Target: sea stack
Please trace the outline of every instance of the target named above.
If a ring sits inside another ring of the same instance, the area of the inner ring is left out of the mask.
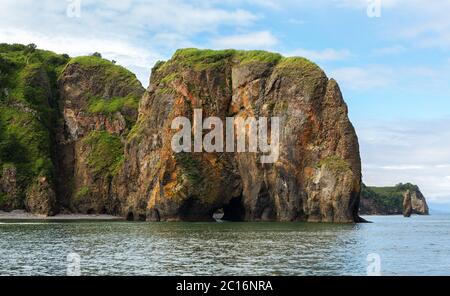
[[[115,196],[122,198],[122,214],[134,219],[147,219],[155,221],[210,221],[216,209],[223,209],[224,219],[236,221],[300,221],[323,222],[359,222],[358,211],[361,180],[361,165],[357,135],[348,117],[348,110],[336,81],[329,79],[317,65],[303,58],[285,58],[278,54],[260,51],[210,50],[184,49],[177,51],[171,60],[159,63],[153,68],[150,86],[144,95],[140,105],[139,116],[125,146],[125,163],[114,183]],[[173,153],[170,144],[174,132],[171,128],[171,123],[175,117],[183,116],[193,120],[194,109],[203,109],[203,117],[216,116],[225,121],[226,117],[242,118],[255,117],[280,117],[281,126],[279,159],[274,164],[260,164],[259,156],[252,153]]]

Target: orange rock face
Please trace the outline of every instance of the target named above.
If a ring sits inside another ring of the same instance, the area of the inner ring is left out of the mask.
[[[361,164],[357,137],[354,129],[348,118],[347,107],[336,82],[327,78],[324,72],[314,64],[302,58],[283,58],[279,55],[261,52],[207,51],[188,49],[178,51],[170,61],[158,65],[153,69],[151,83],[141,102],[137,124],[129,134],[125,148],[125,161],[122,169],[113,183],[113,193],[121,202],[122,214],[134,219],[145,219],[159,221],[209,221],[217,209],[223,209],[224,219],[243,221],[301,221],[324,222],[357,222],[361,179]],[[193,120],[194,109],[202,109],[204,117],[220,117],[225,124],[227,118],[276,117],[280,119],[280,135],[279,156],[275,163],[264,164],[260,162],[261,153],[175,153],[171,148],[171,140],[176,131],[171,129],[172,120],[180,116]]]

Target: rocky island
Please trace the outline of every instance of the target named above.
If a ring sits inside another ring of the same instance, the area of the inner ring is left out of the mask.
[[[362,187],[360,203],[360,215],[404,215],[405,217],[409,217],[413,214],[422,215],[429,215],[429,209],[425,198],[417,185],[409,184],[401,184],[391,187],[368,187],[363,184]]]
[[[145,91],[134,74],[97,54],[75,58],[37,49],[33,46],[0,44],[0,210],[26,209],[30,213],[49,215],[60,213],[103,214],[120,215],[130,220],[155,221],[211,221],[215,212],[222,211],[226,220],[247,221],[359,222],[358,210],[361,185],[361,164],[357,135],[348,117],[348,111],[338,85],[315,64],[303,58],[287,58],[275,53],[256,51],[181,49],[169,61],[157,63],[153,69],[149,87]],[[247,118],[251,116],[279,117],[282,124],[277,162],[269,164],[259,162],[260,155],[252,153],[175,153],[170,146],[173,133],[171,122],[177,115],[191,118],[195,109],[202,109],[204,116]]]

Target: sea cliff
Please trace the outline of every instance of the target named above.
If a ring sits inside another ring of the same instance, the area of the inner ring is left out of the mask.
[[[236,221],[299,221],[322,222],[358,222],[359,195],[361,188],[361,164],[357,135],[348,117],[348,110],[338,85],[315,64],[301,57],[287,58],[275,53],[256,51],[181,49],[169,61],[157,63],[153,68],[150,85],[146,91],[132,73],[99,55],[72,58],[37,49],[33,46],[1,44],[0,49],[0,175],[0,210],[24,209],[32,213],[48,215],[59,213],[105,214],[120,215],[130,220],[171,221],[210,221],[217,210],[224,212],[224,219]],[[252,153],[175,153],[171,147],[171,139],[175,132],[170,126],[174,118],[182,116],[192,119],[194,110],[202,110],[203,117],[246,119],[253,117],[279,118],[281,124],[278,157],[273,163],[261,163],[259,154]]]

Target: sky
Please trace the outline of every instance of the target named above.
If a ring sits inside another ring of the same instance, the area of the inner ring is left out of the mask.
[[[335,78],[340,85],[350,111],[350,117],[358,133],[363,163],[364,182],[369,185],[386,186],[409,182],[418,184],[430,203],[444,207],[450,204],[450,20],[450,0],[188,0],[39,0],[0,0],[0,43],[35,43],[40,48],[76,56],[99,52],[106,58],[115,60],[135,73],[146,87],[149,82],[150,70],[156,61],[169,59],[177,48],[191,47],[219,49],[262,49],[281,53],[286,56],[305,56],[320,65],[330,78]]]

